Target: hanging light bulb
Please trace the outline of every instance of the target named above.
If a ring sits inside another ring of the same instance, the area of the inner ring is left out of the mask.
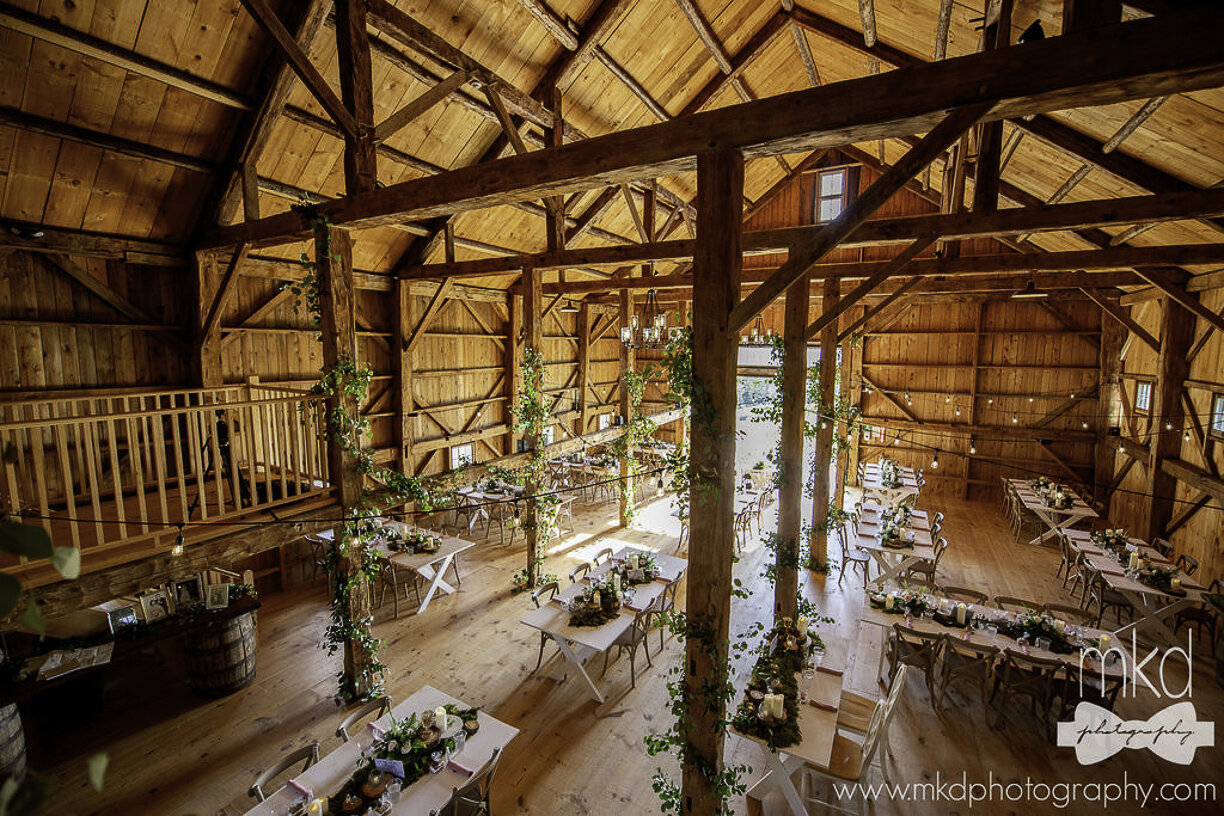
[[[1085,419],[1086,420],[1082,420],[1082,427],[1083,429],[1087,429],[1089,428],[1089,424],[1087,420]]]
[[[946,395],[945,400],[946,403],[950,403],[950,395]]]
[[[513,515],[515,520],[519,520],[521,517],[520,507],[517,501],[513,505]]]
[[[1172,422],[1167,420],[1165,424],[1165,429],[1168,430],[1172,430],[1173,428],[1173,424]]]
[[[664,481],[661,475],[657,482],[656,491],[658,496],[664,495],[665,490]]]
[[[972,438],[970,440],[969,453],[972,455],[976,454],[977,452],[976,446]]]
[[[1030,403],[1034,402],[1034,397],[1030,396],[1028,398],[1028,402]]]
[[[1191,437],[1190,433],[1187,429],[1183,435],[1183,441],[1185,442],[1189,442],[1191,441]]]
[[[958,418],[961,414],[961,411],[959,407],[956,407],[955,412],[955,414]]]
[[[181,556],[185,550],[185,538],[183,530],[183,524],[181,523],[177,525],[178,529],[178,533],[171,551],[171,555],[175,557]]]
[[[931,463],[931,468],[936,470],[939,466],[939,452],[940,451],[936,450]]]
[[[991,398],[988,398],[988,403],[989,405],[993,405],[994,399],[993,401],[993,397],[989,397]]]
[[[1014,424],[1018,424],[1018,418],[1017,414],[1013,413],[1012,419],[1012,423]]]

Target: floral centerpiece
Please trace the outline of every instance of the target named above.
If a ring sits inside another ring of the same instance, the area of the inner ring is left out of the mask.
[[[901,487],[903,483],[900,467],[898,463],[894,460],[885,457],[881,459],[880,470],[881,470],[880,481],[882,486],[888,489],[895,489]]]
[[[905,588],[887,593],[871,593],[870,600],[872,606],[890,614],[920,615],[927,609],[931,607],[931,602],[923,588]]]
[[[1037,493],[1042,494],[1055,486],[1054,482],[1050,477],[1044,476],[1038,476],[1029,482],[1031,488]]]
[[[907,546],[905,534],[911,520],[911,511],[909,505],[903,501],[882,511],[878,537],[882,545],[893,547]]]
[[[1046,505],[1054,509],[1067,509],[1071,507],[1074,501],[1073,495],[1060,485],[1051,488],[1044,494],[1044,498]]]
[[[659,574],[659,569],[654,553],[634,551],[625,558],[613,560],[609,574],[614,573],[620,576],[622,586],[646,584],[656,580]]]
[[[404,552],[413,554],[438,552],[441,545],[441,538],[425,530],[414,529],[404,534],[391,527],[384,535],[384,540],[389,550],[393,552]]]
[[[740,732],[763,740],[773,749],[784,748],[800,742],[802,738],[798,724],[798,681],[795,676],[802,671],[809,651],[819,642],[819,636],[809,629],[805,617],[794,620],[784,616],[765,634],[758,658],[751,672],[743,698],[733,718],[733,726]]]
[[[1063,621],[1027,608],[1015,621],[1001,621],[998,625],[998,631],[1006,636],[1019,640],[1023,638],[1030,642],[1035,642],[1037,638],[1047,638],[1051,641],[1050,651],[1059,654],[1070,654],[1076,649],[1067,638],[1065,625]]]
[[[1168,567],[1152,566],[1140,572],[1139,580],[1147,586],[1167,592],[1180,592],[1180,570],[1175,567]]]
[[[619,574],[612,570],[602,579],[592,580],[589,586],[579,591],[567,604],[570,614],[569,625],[577,627],[593,627],[600,626],[616,618],[625,599],[625,591]]]
[[[1121,528],[1111,528],[1093,532],[1091,535],[1092,542],[1102,549],[1116,551],[1125,550],[1129,540],[1126,531]]]
[[[369,808],[384,807],[384,795],[393,779],[399,779],[404,787],[412,784],[432,770],[440,768],[446,760],[460,749],[459,734],[472,735],[478,730],[478,708],[462,709],[452,703],[430,711],[410,714],[406,720],[398,721],[392,718],[390,728],[380,734],[377,729],[375,742],[363,752],[356,771],[338,791],[328,798],[328,813],[364,813]]]

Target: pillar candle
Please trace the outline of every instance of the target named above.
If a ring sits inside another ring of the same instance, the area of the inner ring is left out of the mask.
[[[940,598],[938,607],[940,614],[947,614],[949,605],[949,600],[946,598]]]
[[[447,713],[444,707],[437,707],[434,713],[438,728],[444,732],[447,726]]]
[[[958,625],[964,625],[966,622],[967,611],[966,613],[966,606],[963,602],[957,604],[956,611],[956,620]]]
[[[1181,579],[1176,577],[1171,579],[1171,588],[1175,591],[1180,591],[1181,587]]]
[[[1061,619],[1056,619],[1054,622],[1054,628],[1059,635],[1064,634],[1066,625],[1065,621]]]
[[[1106,634],[1102,634],[1100,637],[1100,649],[1103,653],[1109,649],[1111,640],[1110,635]]]
[[[1128,568],[1133,571],[1138,569],[1139,556],[1136,552],[1132,552],[1129,557],[1128,564]]]
[[[808,626],[808,622],[805,616],[800,616],[796,622],[796,627],[801,635],[806,633]]]
[[[327,812],[326,800],[320,798],[316,798],[309,805],[307,813],[311,816],[324,816]]]
[[[597,589],[592,592],[592,606],[600,606],[600,600],[601,602],[600,593]]]
[[[890,611],[894,608],[894,596],[890,595],[885,596],[885,610]]]

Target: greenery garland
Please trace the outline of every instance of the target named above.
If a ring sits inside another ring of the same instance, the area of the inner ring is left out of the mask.
[[[555,575],[541,573],[544,560],[542,542],[547,543],[557,533],[561,498],[552,494],[535,494],[548,471],[542,435],[552,415],[543,391],[545,379],[545,364],[539,351],[527,345],[523,350],[522,373],[522,389],[515,404],[511,406],[514,430],[525,434],[531,442],[528,462],[523,468],[514,470],[499,468],[495,471],[513,484],[534,486],[531,494],[527,496],[528,509],[522,520],[515,522],[526,531],[534,531],[537,543],[535,558],[530,558],[526,566],[512,575],[511,590],[516,593],[532,589],[557,579]]]
[[[610,444],[612,455],[619,461],[627,464],[629,479],[617,481],[617,489],[624,504],[626,526],[632,526],[638,514],[634,493],[636,486],[636,479],[640,472],[640,463],[634,454],[635,447],[653,438],[658,426],[650,419],[639,411],[643,399],[645,384],[656,375],[654,369],[649,366],[641,372],[627,371],[622,374],[622,381],[629,398],[630,414],[623,434]],[[631,494],[626,496],[626,490]]]

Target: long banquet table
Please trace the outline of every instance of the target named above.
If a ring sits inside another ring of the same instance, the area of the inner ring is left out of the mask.
[[[587,672],[584,664],[594,655],[604,653],[615,645],[615,641],[631,627],[636,613],[648,607],[669,583],[679,579],[687,567],[687,559],[651,552],[660,571],[655,581],[637,587],[631,608],[624,606],[616,617],[600,626],[576,627],[569,624],[570,613],[563,605],[580,590],[578,585],[569,587],[548,603],[527,613],[520,622],[541,632],[554,641],[568,665],[573,667],[585,683],[593,698],[600,703],[606,702],[603,693]],[[613,557],[619,559],[635,553],[644,554],[648,551],[623,546]],[[591,571],[585,580],[601,577],[610,568],[610,563],[605,563]]]
[[[374,739],[368,727],[359,737],[344,743],[323,757],[315,764],[294,778],[294,782],[318,797],[325,797],[338,791],[355,771],[362,750],[368,748]],[[451,802],[453,790],[467,782],[469,777],[447,766],[435,773],[428,774],[405,788],[399,801],[389,812],[401,816],[422,816],[440,811]],[[496,750],[503,750],[518,733],[518,729],[491,716],[482,710],[478,714],[479,730],[467,739],[464,749],[453,758],[455,762],[475,772],[487,765]],[[445,693],[427,685],[395,706],[390,713],[374,722],[384,729],[390,727],[391,719],[403,720],[413,713],[419,714],[450,703],[465,709],[468,705]],[[302,798],[291,786],[287,785],[246,812],[246,816],[283,816],[294,802]]]
[[[918,564],[932,562],[935,558],[934,544],[928,520],[925,513],[915,512],[911,517],[907,532],[913,532],[912,546],[898,547],[889,547],[882,544],[877,537],[882,507],[874,504],[865,504],[860,522],[856,544],[870,555],[882,572],[870,582],[878,585],[890,580],[898,580],[905,571]]]
[[[1048,505],[1042,497],[1035,492],[1027,481],[1022,479],[1010,479],[1009,482],[1025,508],[1034,513],[1048,528],[1028,543],[1035,545],[1040,544],[1082,521],[1098,517],[1097,513],[1077,494],[1069,488],[1062,487],[1072,498],[1072,505],[1067,508],[1055,508]]]
[[[1173,619],[1182,610],[1204,602],[1205,594],[1203,587],[1191,578],[1183,575],[1179,576],[1184,594],[1179,595],[1153,587],[1127,575],[1125,567],[1110,554],[1094,546],[1089,534],[1081,531],[1066,531],[1067,538],[1072,547],[1082,552],[1086,561],[1099,572],[1107,587],[1118,592],[1130,603],[1136,615],[1133,621],[1114,631],[1117,636],[1129,630],[1145,633],[1164,645],[1171,646],[1176,644],[1176,635],[1166,621]],[[1156,550],[1146,545],[1142,540],[1132,538],[1129,545],[1142,555],[1167,569],[1173,565]]]
[[[863,489],[864,497],[875,501],[885,506],[894,504],[911,496],[919,496],[920,490],[916,472],[911,468],[900,468],[901,484],[895,487],[885,486],[882,480],[882,472],[878,464],[873,463],[866,466],[864,470]]]

